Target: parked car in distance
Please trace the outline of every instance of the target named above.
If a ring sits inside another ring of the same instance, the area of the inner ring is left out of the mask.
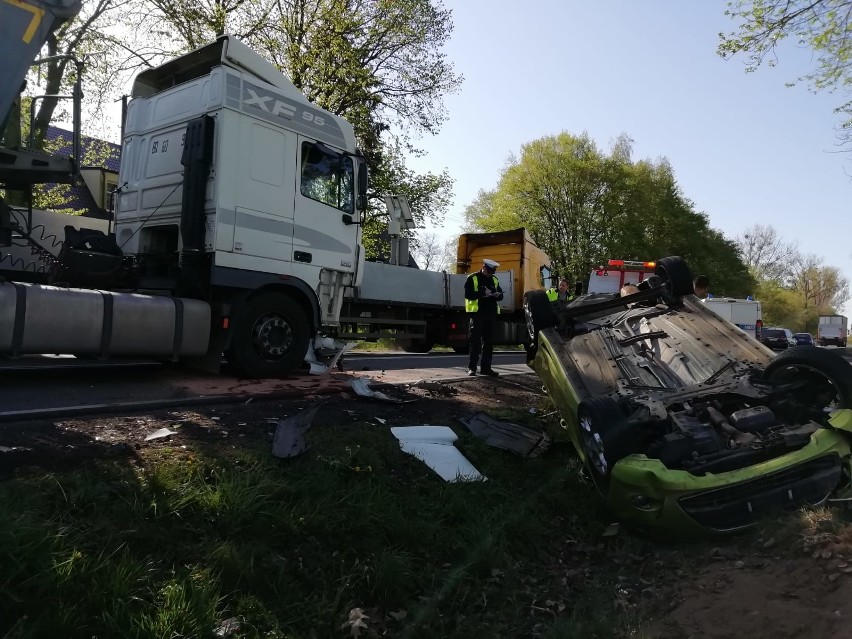
[[[793,337],[797,345],[815,345],[815,341],[813,337],[810,333],[794,333]]]
[[[788,329],[779,327],[766,327],[761,330],[760,341],[764,345],[774,350],[785,350],[790,347],[796,345],[797,343],[793,336],[792,332]]]

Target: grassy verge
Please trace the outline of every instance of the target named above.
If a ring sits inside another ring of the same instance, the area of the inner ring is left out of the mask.
[[[644,582],[650,568],[641,562],[611,562],[611,556],[634,557],[648,549],[632,537],[602,537],[606,521],[567,447],[557,445],[541,459],[520,459],[464,436],[458,443],[465,454],[490,480],[484,483],[444,484],[425,465],[401,453],[386,428],[366,422],[311,430],[311,452],[294,460],[273,460],[266,442],[141,451],[136,463],[101,462],[68,473],[28,474],[0,483],[0,638],[103,637],[141,638],[225,636],[224,620],[235,620],[239,637],[294,638],[359,637],[442,638],[544,637],[548,638],[641,636],[642,617],[630,597],[630,584]]]

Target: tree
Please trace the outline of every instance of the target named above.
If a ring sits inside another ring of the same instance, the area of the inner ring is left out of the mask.
[[[741,235],[736,238],[736,243],[745,264],[758,279],[774,281],[778,283],[786,282],[791,275],[793,266],[799,258],[796,244],[783,241],[776,229],[770,225],[755,224],[744,231]]]
[[[417,234],[411,249],[412,253],[420,268],[427,270],[455,272],[455,265],[457,258],[457,238],[444,239],[435,232],[422,232]]]
[[[787,38],[794,38],[798,43],[806,45],[815,52],[816,69],[791,83],[804,82],[815,91],[841,92],[847,94],[852,82],[852,0],[731,0],[725,14],[739,22],[737,31],[727,34],[720,34],[719,54],[726,59],[742,52],[748,56],[748,71],[754,71],[765,62],[770,66],[777,64],[777,46]],[[839,138],[845,143],[852,141],[852,101],[846,101],[834,110],[844,118]]]
[[[80,13],[73,19],[64,23],[48,37],[41,56],[49,61],[43,63],[28,76],[28,94],[38,93],[45,95],[69,94],[78,73],[83,72],[84,94],[89,96],[90,113],[99,114],[109,93],[108,84],[116,80],[115,67],[103,74],[103,63],[116,55],[122,38],[113,32],[120,31],[121,15],[132,0],[91,0],[84,3]],[[44,150],[46,132],[58,109],[60,118],[67,120],[71,104],[59,102],[56,98],[46,98],[38,102],[32,126],[32,149]],[[75,65],[72,57],[77,59],[81,66]]]
[[[796,332],[805,330],[807,310],[803,307],[801,297],[794,291],[772,280],[759,283],[756,298],[761,301],[762,319],[765,326],[784,326]]]
[[[525,226],[535,241],[551,258],[554,269],[572,282],[585,281],[590,271],[610,258],[651,260],[670,255],[682,255],[696,272],[710,275],[716,291],[730,295],[753,293],[754,282],[739,258],[735,244],[710,227],[706,215],[695,211],[693,204],[683,196],[667,160],[633,162],[629,137],[619,136],[609,154],[603,153],[586,133],[579,136],[563,133],[533,141],[522,146],[520,158],[509,163],[494,191],[481,191],[464,213],[468,224],[477,230],[496,231]]]
[[[815,255],[811,254],[801,257],[793,266],[791,289],[798,293],[805,308],[813,308],[821,312],[832,312],[836,309],[841,308],[849,298],[849,282],[836,267],[824,266],[822,258]]]

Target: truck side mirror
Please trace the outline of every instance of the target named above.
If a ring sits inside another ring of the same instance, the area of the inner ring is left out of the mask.
[[[368,174],[368,169],[366,163],[362,159],[358,163],[358,174],[356,206],[357,210],[362,211],[366,210],[367,206]]]

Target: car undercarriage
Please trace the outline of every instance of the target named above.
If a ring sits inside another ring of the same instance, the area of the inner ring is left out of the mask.
[[[650,279],[638,293],[619,298],[611,295],[586,296],[558,309],[534,292],[527,293],[527,317],[531,340],[527,360],[544,381],[571,438],[599,491],[609,499],[620,474],[630,467],[647,469],[686,488],[677,491],[681,511],[700,498],[687,487],[702,484],[718,497],[717,491],[761,479],[756,494],[780,494],[780,502],[816,503],[824,499],[846,471],[842,461],[848,446],[831,444],[824,455],[811,456],[817,439],[827,443],[825,432],[840,437],[830,421],[839,410],[852,407],[852,360],[844,349],[829,350],[808,346],[797,346],[777,355],[714,313],[691,294],[691,275],[680,258],[663,258],[660,276]],[[736,506],[721,502],[720,509],[754,510],[754,496]],[[628,501],[642,503],[641,495],[630,495]]]

